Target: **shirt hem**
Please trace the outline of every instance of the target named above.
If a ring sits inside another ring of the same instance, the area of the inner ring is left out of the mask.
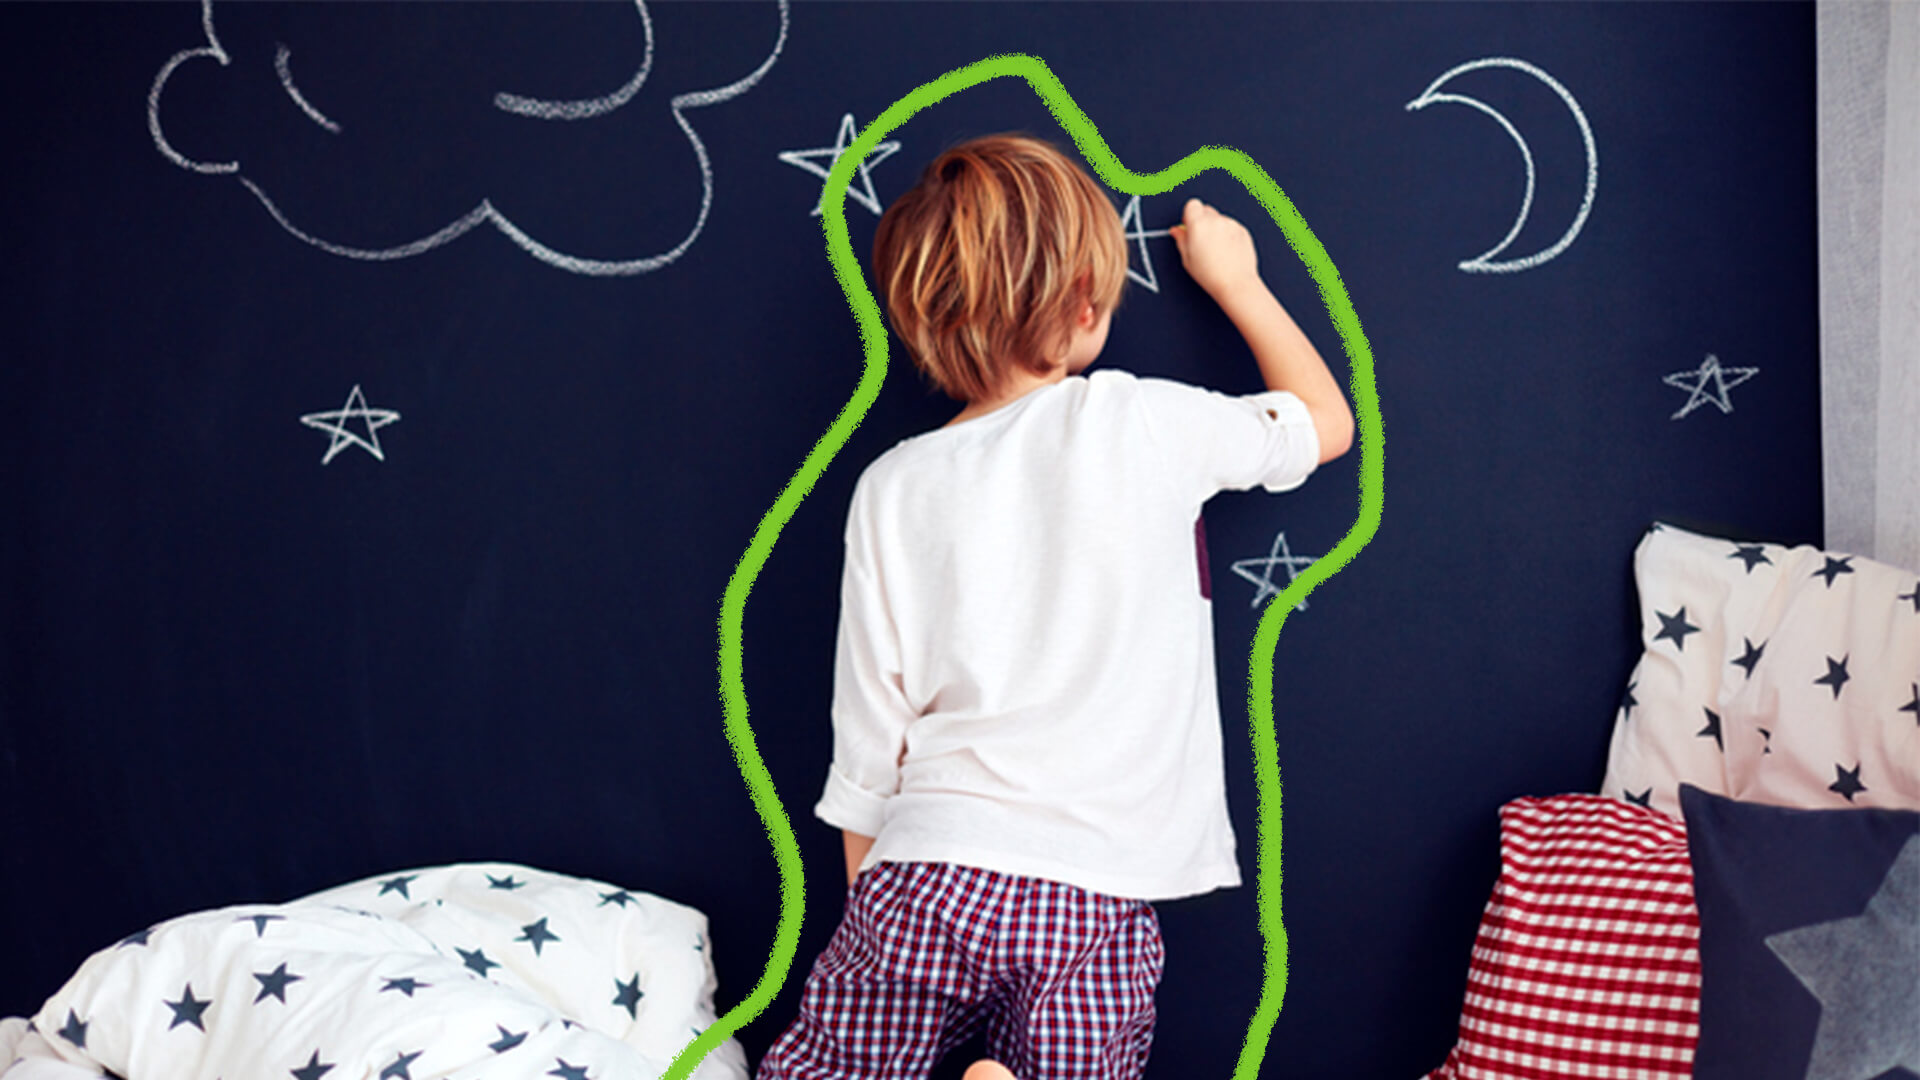
[[[1115,898],[1148,901],[1176,900],[1242,885],[1237,864],[1230,861],[1210,863],[1169,874],[1135,875],[1105,872],[1039,856],[1017,854],[961,845],[919,844],[890,847],[882,835],[863,862],[862,871],[882,862],[937,862],[1059,882]]]

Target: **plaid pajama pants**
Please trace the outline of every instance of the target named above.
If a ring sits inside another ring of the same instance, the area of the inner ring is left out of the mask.
[[[940,1057],[985,1025],[988,1053],[1024,1080],[1132,1080],[1143,1075],[1155,1016],[1153,998],[1165,954],[1154,909],[1144,901],[1116,899],[1055,882],[939,863],[882,863],[861,874],[850,893],[841,924],[806,980],[799,1015],[763,1058],[756,1080],[922,1080]]]

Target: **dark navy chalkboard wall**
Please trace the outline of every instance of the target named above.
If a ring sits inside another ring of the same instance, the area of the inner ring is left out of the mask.
[[[762,513],[853,389],[861,353],[810,208],[845,116],[860,125],[926,79],[995,52],[1042,56],[1132,169],[1155,170],[1203,143],[1244,149],[1285,188],[1338,265],[1374,347],[1387,442],[1385,518],[1373,543],[1287,623],[1275,659],[1291,980],[1263,1076],[1409,1078],[1438,1063],[1452,1039],[1473,931],[1496,866],[1494,808],[1515,795],[1593,789],[1634,645],[1630,552],[1649,519],[1795,543],[1819,540],[1811,9],[1807,4],[794,4],[785,41],[775,3],[651,4],[652,66],[637,88],[647,25],[632,3],[212,5],[210,21],[196,4],[5,4],[5,327],[0,389],[0,1014],[30,1014],[89,952],[153,921],[192,909],[296,895],[387,869],[459,860],[509,859],[664,893],[710,913],[725,1006],[758,978],[778,913],[776,867],[721,732],[715,629],[722,589]],[[741,1036],[756,1058],[791,1014],[799,978],[839,914],[839,837],[810,817],[829,753],[828,702],[842,513],[862,463],[950,413],[897,361],[877,406],[782,536],[746,608],[746,683],[753,726],[810,868],[801,958],[780,1001]],[[1223,496],[1207,510],[1231,791],[1249,875],[1254,804],[1243,691],[1262,559],[1326,552],[1357,512],[1357,453],[1289,496]],[[1251,888],[1163,907],[1170,952],[1153,1076],[1227,1075],[1259,984]],[[1135,245],[1136,272],[1103,363],[1239,391],[1258,388],[1253,364],[1159,236]],[[1024,84],[994,83],[922,112],[853,187],[885,205],[943,144],[990,130],[1059,131]],[[1218,174],[1138,204],[1141,231],[1164,229],[1190,192],[1254,221],[1269,279],[1344,375],[1338,344],[1304,271],[1246,193]],[[507,112],[500,93],[600,109],[573,121]],[[734,84],[766,69],[730,101],[674,107],[675,95]],[[1461,71],[1421,110],[1406,107],[1453,68],[1493,57],[1524,62]],[[856,200],[847,211],[863,255],[876,215]]]

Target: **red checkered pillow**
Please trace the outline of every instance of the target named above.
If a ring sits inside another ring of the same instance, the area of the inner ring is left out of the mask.
[[[1602,1080],[1687,1080],[1696,1044],[1700,986],[1699,925],[1683,824],[1664,814],[1612,798],[1574,794],[1544,798],[1519,798],[1501,808],[1502,870],[1484,914],[1473,952],[1456,1048],[1428,1080]]]

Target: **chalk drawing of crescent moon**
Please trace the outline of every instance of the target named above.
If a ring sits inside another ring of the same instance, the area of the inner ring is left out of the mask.
[[[1597,189],[1597,149],[1591,126],[1573,95],[1559,82],[1537,66],[1515,58],[1495,57],[1466,62],[1442,74],[1405,108],[1412,112],[1437,103],[1453,103],[1472,107],[1497,121],[1518,146],[1526,167],[1525,195],[1513,226],[1500,242],[1483,254],[1457,264],[1462,271],[1472,273],[1509,273],[1529,269],[1560,255],[1576,238],[1589,216]],[[1554,245],[1527,257],[1495,261],[1519,234],[1529,218],[1535,189],[1535,168],[1529,145],[1512,123],[1500,112],[1478,99],[1458,94],[1441,92],[1441,87],[1462,73],[1493,67],[1513,68],[1534,77],[1554,91],[1568,107],[1581,133],[1588,162],[1584,198],[1572,224]]]

